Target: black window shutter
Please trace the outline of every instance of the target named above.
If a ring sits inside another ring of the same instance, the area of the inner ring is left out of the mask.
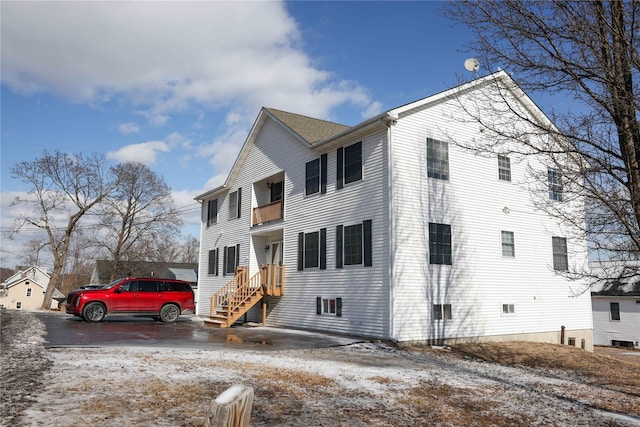
[[[215,276],[218,276],[219,274],[219,248],[216,248],[215,250],[215,254],[214,258],[215,258],[214,262],[215,268],[214,266]]]
[[[320,264],[319,268],[322,269],[326,269],[326,228],[322,228],[321,230],[320,228]]]
[[[341,317],[342,315],[342,298],[336,298],[336,315],[337,317]]]
[[[320,171],[321,193],[324,194],[326,193],[327,181],[327,154],[323,154],[320,158],[320,165],[321,163]]]
[[[343,236],[343,226],[339,224],[336,228],[336,268],[343,268],[343,242],[342,244]]]
[[[301,232],[298,235],[298,263],[297,268],[298,272],[303,270],[304,262],[304,234],[305,233]]]
[[[337,149],[337,155],[337,189],[339,189],[343,188],[343,184],[344,184],[343,180],[344,164],[344,152],[342,147]]]
[[[322,301],[321,297],[317,297],[316,300],[316,307],[317,315],[321,315],[322,311]]]
[[[240,252],[240,244],[237,244],[236,247],[236,260],[235,264],[236,268],[239,266]],[[235,271],[233,273],[235,276]]]
[[[363,223],[363,235],[364,245],[363,249],[364,261],[364,266],[372,266],[372,220],[364,220]]]
[[[225,275],[229,272],[226,271],[227,267],[227,248],[228,247],[224,246],[223,253],[223,275]]]
[[[241,216],[241,203],[242,197],[241,199],[242,193],[242,189],[240,188],[238,188],[237,193],[237,218],[240,218]]]
[[[215,263],[214,265],[215,259],[215,250],[210,250],[208,254],[209,255],[208,262],[208,274],[211,275],[215,274]]]

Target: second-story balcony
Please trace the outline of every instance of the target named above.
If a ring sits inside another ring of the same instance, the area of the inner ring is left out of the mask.
[[[254,198],[252,203],[254,207],[252,211],[252,226],[266,223],[284,218],[284,181],[285,177],[284,172],[279,172],[268,177],[262,179],[253,183],[253,192]]]
[[[267,222],[277,220],[283,218],[284,208],[284,200],[278,200],[276,201],[253,209],[252,225],[256,225]]]

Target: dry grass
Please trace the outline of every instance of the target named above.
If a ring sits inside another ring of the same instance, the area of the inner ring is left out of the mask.
[[[380,427],[405,425],[468,426],[495,426],[556,425],[554,410],[539,414],[529,408],[532,395],[541,396],[541,401],[578,402],[577,408],[592,408],[640,416],[640,356],[626,360],[620,352],[609,349],[592,353],[566,346],[531,343],[493,343],[455,346],[446,354],[438,350],[419,348],[401,351],[359,353],[348,351],[320,350],[308,353],[305,357],[353,366],[353,374],[347,369],[342,378],[333,377],[313,363],[305,369],[290,369],[249,361],[197,359],[199,361],[168,358],[158,352],[136,356],[136,369],[145,373],[141,380],[125,377],[107,377],[98,382],[88,376],[59,392],[73,397],[75,407],[69,410],[82,414],[71,426],[95,425],[100,426],[122,425],[137,426],[159,425],[202,427],[211,401],[238,379],[253,388],[255,396],[251,416],[253,425],[373,426]],[[517,382],[501,381],[489,377],[467,382],[462,372],[460,382],[445,381],[437,374],[431,377],[404,377],[373,373],[357,379],[366,379],[367,387],[349,387],[349,375],[357,375],[356,366],[370,368],[392,364],[395,368],[415,370],[417,375],[443,361],[447,366],[468,365],[478,360],[521,368],[544,379],[572,379],[570,383],[556,381],[524,387]],[[171,366],[172,372],[183,373],[191,380],[178,381],[156,375],[154,366]],[[432,354],[436,358],[425,358],[418,353]],[[426,364],[412,364],[414,359]],[[203,376],[193,376],[197,370]],[[213,371],[220,375],[206,375]]]
[[[458,345],[452,348],[453,353],[462,357],[470,357],[504,365],[522,367],[532,370],[551,370],[559,378],[573,377],[581,383],[595,386],[604,392],[613,391],[622,394],[618,399],[609,400],[598,395],[583,395],[578,390],[570,389],[560,390],[556,392],[579,400],[591,402],[594,406],[604,410],[632,414],[640,417],[640,355],[628,356],[624,354],[638,350],[603,347],[599,347],[592,353],[573,347],[550,344],[523,342],[509,342],[507,343],[490,343]]]
[[[422,381],[415,387],[411,389],[405,398],[398,401],[415,413],[424,415],[434,425],[477,426],[488,426],[505,427],[517,425],[531,425],[535,419],[531,416],[507,411],[501,411],[496,406],[496,401],[493,397],[497,393],[501,393],[505,391],[486,387],[481,390],[456,387],[431,381]]]

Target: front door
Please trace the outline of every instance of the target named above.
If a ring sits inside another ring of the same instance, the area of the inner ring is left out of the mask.
[[[277,242],[273,242],[269,244],[270,249],[268,254],[268,258],[267,262],[271,264],[282,265],[283,261],[282,246],[282,240]]]
[[[278,241],[270,243],[267,262],[271,264],[280,266],[283,264],[283,260],[282,241]],[[272,278],[271,282],[277,285],[281,284],[280,283],[280,276],[278,269],[272,269]]]

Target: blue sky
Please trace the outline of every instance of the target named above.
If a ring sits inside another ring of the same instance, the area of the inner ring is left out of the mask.
[[[1,12],[1,230],[10,230],[17,211],[8,202],[29,188],[9,176],[9,166],[37,158],[45,150],[105,154],[111,162],[139,160],[161,175],[173,190],[176,204],[184,213],[184,233],[199,236],[199,209],[192,197],[222,184],[262,105],[352,125],[379,113],[457,85],[460,77],[470,78],[462,63],[473,54],[463,51],[471,32],[439,16],[440,2],[63,2],[1,2]],[[14,266],[23,242],[35,236],[27,233],[16,240],[1,239],[0,265]],[[480,75],[494,70],[480,70]]]

